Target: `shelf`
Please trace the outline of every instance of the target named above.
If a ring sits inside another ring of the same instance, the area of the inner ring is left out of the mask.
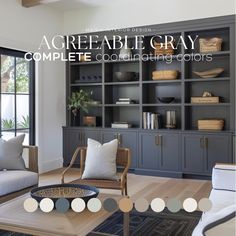
[[[191,78],[183,80],[186,82],[202,82],[217,81],[230,81],[230,77],[217,77],[215,78]]]
[[[101,81],[100,83],[93,83],[89,82],[91,83],[80,83],[70,84],[71,87],[82,86],[101,86],[102,85]]]
[[[141,105],[139,104],[106,104],[103,106],[108,107],[138,107]]]
[[[149,103],[151,104],[146,103],[141,105],[148,107],[146,106],[153,106],[166,107],[166,106],[169,107],[176,106],[180,107],[181,105],[181,103],[170,103],[166,104],[162,103],[164,104],[160,103]]]
[[[230,103],[204,103],[198,104],[188,103],[183,104],[186,106],[230,106]]]
[[[186,55],[187,54],[200,55],[198,54],[203,55],[208,55],[206,54],[210,55],[209,54],[213,56],[226,56],[230,55],[230,51],[221,51],[217,52],[209,52],[203,53],[199,52],[193,53],[187,53],[186,51]]]
[[[70,66],[79,66],[94,65],[99,65],[103,63],[100,61],[89,61],[87,62],[70,62]]]
[[[108,85],[139,85],[139,81],[129,81],[125,82],[106,82],[103,84]]]
[[[146,80],[148,81],[143,80],[142,83],[144,84],[148,84],[163,83],[181,83],[181,80],[179,79],[175,79],[177,80]]]

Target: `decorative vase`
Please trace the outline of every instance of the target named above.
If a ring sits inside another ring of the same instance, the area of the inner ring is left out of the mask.
[[[131,57],[131,49],[127,47],[129,46],[126,44],[125,43],[121,49],[120,48],[119,59],[123,60],[128,59],[132,58]]]

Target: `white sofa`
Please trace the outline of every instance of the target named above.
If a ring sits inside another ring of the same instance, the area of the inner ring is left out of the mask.
[[[197,226],[194,230],[192,236],[200,236],[204,235],[209,236],[215,236],[219,235],[232,236],[236,235],[236,220],[235,216],[236,210],[236,165],[226,164],[216,164],[213,169],[212,178],[212,190],[209,197],[212,203],[212,208],[208,211],[203,214]]]
[[[0,171],[0,203],[2,203],[6,201],[16,197],[27,192],[33,187],[38,185],[38,150],[36,146],[25,146],[24,148],[23,157],[25,164],[27,168],[26,170],[4,170]]]

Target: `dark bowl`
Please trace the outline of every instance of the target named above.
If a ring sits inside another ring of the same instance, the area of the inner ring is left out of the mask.
[[[172,103],[170,102],[174,101],[175,97],[158,97],[157,99],[162,103]]]
[[[99,193],[99,191],[96,187],[84,185],[74,184],[58,184],[54,185],[50,185],[39,187],[33,188],[30,193],[32,198],[39,202],[44,198],[48,198],[52,199],[55,204],[57,200],[61,198],[65,198],[71,203],[73,199],[78,198],[82,198],[86,203],[90,200],[89,199],[97,197]]]
[[[135,72],[115,72],[114,75],[116,80],[121,81],[119,82],[131,81],[137,79],[137,73]]]

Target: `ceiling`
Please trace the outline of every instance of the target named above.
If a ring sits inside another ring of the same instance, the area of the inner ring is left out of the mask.
[[[54,8],[55,9],[63,11],[66,11],[78,9],[92,7],[97,7],[111,5],[115,3],[115,2],[119,2],[121,0],[60,0],[50,3],[47,4],[47,5]]]

